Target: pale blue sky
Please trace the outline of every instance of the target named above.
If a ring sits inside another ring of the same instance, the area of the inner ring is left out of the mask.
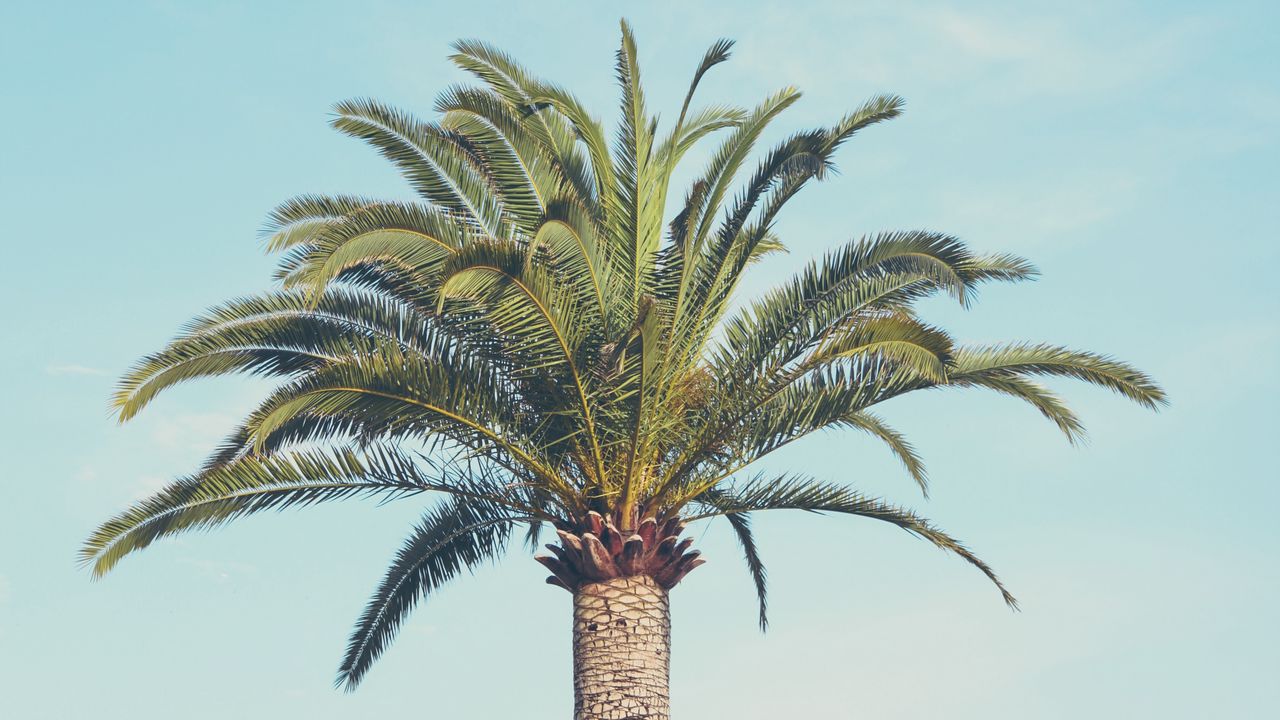
[[[1036,339],[1113,352],[1156,375],[1174,404],[1155,416],[1098,390],[1063,384],[1092,430],[1090,444],[1073,450],[1027,407],[964,392],[907,399],[885,410],[926,454],[936,490],[925,502],[881,447],[847,434],[818,437],[770,463],[849,482],[917,508],[977,548],[1022,599],[1024,613],[1009,613],[980,575],[916,539],[871,521],[779,515],[757,520],[771,576],[773,630],[757,633],[750,584],[726,528],[712,525],[702,539],[711,562],[675,591],[673,698],[678,717],[1054,718],[1260,718],[1280,709],[1280,536],[1275,407],[1279,401],[1280,54],[1276,3],[736,3],[713,7],[685,0],[630,9],[654,106],[672,108],[704,47],[721,35],[738,39],[735,60],[712,74],[702,97],[745,103],[792,82],[807,94],[778,124],[777,135],[832,120],[875,92],[904,94],[908,114],[858,136],[838,157],[844,173],[793,203],[780,228],[793,251],[754,272],[755,291],[821,249],[865,231],[925,227],[956,233],[980,249],[1024,253],[1043,269],[1039,283],[989,289],[972,312],[933,303],[928,313],[967,340]],[[478,2],[156,3],[5,2],[0,12],[0,236],[13,263],[4,283],[4,498],[0,505],[0,717],[17,719],[389,717],[562,719],[570,714],[568,595],[542,584],[543,571],[522,552],[451,587],[421,608],[354,696],[329,688],[349,628],[421,506],[356,503],[251,519],[218,532],[163,542],[95,584],[73,561],[78,542],[101,520],[196,463],[264,387],[234,379],[175,390],[129,426],[117,427],[105,408],[114,376],[204,307],[269,286],[269,265],[255,234],[271,206],[298,192],[349,192],[403,196],[407,190],[377,155],[325,125],[332,102],[366,94],[428,114],[435,92],[461,77],[445,60],[451,39],[474,36],[493,41],[613,117],[611,62],[622,5],[547,2],[516,9]]]

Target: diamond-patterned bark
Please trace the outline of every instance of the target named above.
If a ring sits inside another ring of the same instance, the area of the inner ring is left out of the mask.
[[[574,594],[573,642],[575,706],[575,720],[667,720],[669,716],[668,697],[670,641],[668,591],[648,576],[634,576],[582,584]]]

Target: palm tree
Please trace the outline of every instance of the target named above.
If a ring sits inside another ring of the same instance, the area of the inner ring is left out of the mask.
[[[897,395],[929,388],[982,387],[1029,402],[1073,441],[1083,431],[1075,414],[1035,378],[1061,375],[1100,385],[1150,408],[1164,404],[1166,396],[1145,374],[1110,357],[1037,343],[968,347],[916,316],[915,301],[942,292],[967,305],[980,283],[1029,279],[1037,271],[1018,256],[974,254],[953,236],[923,231],[879,233],[840,245],[758,300],[734,307],[734,291],[752,263],[785,246],[773,232],[779,211],[803,186],[832,174],[834,152],[856,132],[901,113],[899,97],[875,97],[830,127],[796,133],[770,150],[747,177],[743,167],[765,128],[800,96],[787,87],[748,110],[719,104],[694,111],[691,101],[706,72],[729,57],[732,42],[720,40],[705,53],[668,132],[647,111],[632,32],[624,21],[616,65],[622,112],[614,140],[571,93],[530,75],[509,56],[479,41],[457,42],[452,60],[481,84],[448,88],[437,100],[438,122],[424,122],[369,99],[338,103],[333,127],[370,143],[399,169],[421,199],[406,203],[351,196],[299,196],[270,215],[268,248],[283,253],[275,291],[221,305],[192,321],[174,341],[127,372],[113,400],[121,422],[130,419],[163,390],[193,378],[243,372],[281,381],[199,469],[98,527],[81,554],[97,577],[157,539],[267,510],[359,497],[404,498],[439,492],[441,499],[411,531],[354,628],[336,681],[350,690],[360,682],[416,604],[460,572],[503,554],[518,528],[531,547],[548,527],[558,539],[539,560],[572,597],[575,718],[667,718],[670,590],[704,561],[682,532],[687,523],[724,516],[742,546],[765,627],[765,576],[749,523],[756,511],[791,509],[865,516],[899,526],[974,565],[1017,607],[993,571],[961,543],[911,511],[807,475],[746,474],[759,458],[823,428],[851,428],[885,441],[923,491],[927,476],[911,444],[870,410]],[[674,169],[694,144],[717,132],[724,138],[669,220],[663,217]]]

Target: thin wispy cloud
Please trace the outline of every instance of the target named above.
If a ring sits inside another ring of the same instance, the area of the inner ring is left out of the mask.
[[[1195,62],[1207,39],[1221,30],[1216,24],[1191,16],[1166,20],[1135,37],[1122,29],[1099,28],[1089,12],[1069,13],[1056,6],[1051,12],[997,12],[932,4],[884,5],[857,3],[819,13],[769,12],[767,21],[755,23],[736,35],[743,42],[738,63],[773,84],[795,83],[816,94],[855,85],[893,88],[920,94],[930,85],[950,86],[961,81],[980,97],[987,86],[1007,101],[1023,101],[1030,97],[1109,97],[1170,75]],[[826,30],[834,25],[873,30],[859,36],[857,60],[828,73],[815,71],[823,59],[848,56],[847,37]]]
[[[54,376],[92,376],[97,377],[108,376],[112,373],[102,369],[78,364],[53,364],[45,367],[46,374]]]
[[[258,573],[258,569],[255,565],[243,562],[223,560],[214,560],[198,557],[187,556],[179,559],[179,563],[193,568],[200,577],[220,583],[233,582],[236,578]]]
[[[959,232],[980,234],[994,244],[1014,241],[1023,246],[1067,239],[1122,213],[1128,212],[1140,199],[1143,179],[1127,173],[1084,173],[1074,177],[1052,179],[1045,184],[969,183],[946,192],[940,198],[940,210],[948,219],[948,227],[956,227]]]
[[[918,20],[929,28],[944,56],[996,71],[1003,90],[1036,95],[1064,95],[1105,93],[1136,85],[1172,71],[1192,59],[1196,40],[1201,38],[1205,29],[1196,22],[1171,22],[1152,29],[1141,38],[1126,38],[1126,42],[1113,42],[1106,32],[1081,32],[1081,24],[1089,22],[1086,18],[1029,15],[1014,19],[946,9],[933,9],[918,14]]]
[[[165,448],[189,450],[204,452],[215,446],[235,425],[236,417],[226,413],[210,412],[208,413],[187,413],[175,414],[158,419],[150,434],[154,443]]]
[[[134,492],[131,501],[136,502],[152,496],[158,493],[167,487],[174,480],[157,475],[143,475],[134,482],[133,487]]]

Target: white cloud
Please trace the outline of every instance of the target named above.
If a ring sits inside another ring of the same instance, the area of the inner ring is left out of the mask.
[[[149,497],[159,492],[172,482],[170,478],[154,475],[143,475],[134,485],[134,495],[131,499],[134,501]]]
[[[209,412],[175,414],[159,418],[155,421],[150,433],[152,441],[160,446],[173,449],[192,450],[205,453],[220,442],[235,425],[235,417],[227,413]]]
[[[242,562],[222,560],[213,560],[191,557],[179,558],[179,562],[195,569],[198,574],[203,578],[211,579],[219,583],[227,583],[232,582],[238,577],[258,573],[258,568],[254,565]]]
[[[45,367],[45,372],[50,375],[55,376],[107,376],[111,374],[108,371],[97,368],[75,364],[54,364]]]
[[[1187,343],[1169,358],[1160,374],[1169,387],[1177,387],[1176,402],[1180,407],[1199,409],[1202,417],[1222,412],[1225,408],[1238,406],[1230,404],[1248,398],[1264,398],[1280,388],[1280,382],[1270,372],[1258,372],[1262,368],[1273,368],[1280,365],[1280,330],[1268,319],[1265,309],[1240,314],[1234,322],[1216,322],[1186,329],[1188,336],[1197,338],[1197,342]],[[1223,352],[1221,348],[1230,348],[1230,352]],[[1239,378],[1249,378],[1243,383]]]
[[[948,9],[923,13],[919,16],[932,25],[935,29],[961,49],[981,58],[997,60],[1024,58],[1034,54],[1038,46],[1031,40],[1036,35],[1044,32],[1017,32],[1010,28],[1000,27],[987,20]]]
[[[995,17],[969,12],[933,8],[916,12],[916,19],[931,30],[941,47],[940,56],[965,65],[964,61],[991,69],[998,67],[1008,72],[1006,88],[1030,95],[1062,95],[1115,90],[1134,85],[1174,69],[1191,58],[1196,40],[1206,31],[1203,24],[1189,19],[1148,28],[1139,37],[1097,25],[1097,17],[1056,13],[1052,16]]]
[[[881,4],[852,3],[819,13],[799,13],[788,7],[762,13],[737,35],[741,41],[734,65],[771,86],[794,83],[820,96],[855,85],[920,94],[924,85],[965,86],[975,98],[994,91],[1005,101],[1022,102],[1031,97],[1091,97],[1099,100],[1176,71],[1194,60],[1204,38],[1217,29],[1212,22],[1188,15],[1134,32],[1118,15],[1114,23],[1099,22],[1096,12],[1055,9],[1050,13],[1005,9],[997,12],[930,4]],[[849,27],[853,35],[829,32],[832,27]]]
[[[1020,245],[1033,244],[1079,232],[1107,219],[1123,213],[1137,202],[1136,197],[1142,188],[1141,179],[1135,175],[1120,173],[1091,173],[1072,178],[1059,178],[1049,184],[1025,183],[1015,186],[967,186],[944,193],[940,199],[941,211],[947,219],[948,227],[955,227],[961,234],[987,237],[995,244],[1004,233],[1012,235]]]

